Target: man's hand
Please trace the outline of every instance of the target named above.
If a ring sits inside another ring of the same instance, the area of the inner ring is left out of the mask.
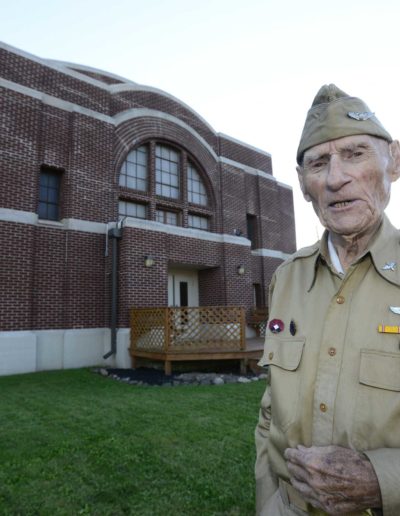
[[[347,448],[336,446],[317,447],[313,446],[309,448],[300,445],[296,448],[286,448],[284,455],[287,461],[288,469],[291,476],[291,483],[300,493],[305,500],[315,507],[333,515],[342,515],[354,511],[370,508],[380,508],[382,504],[378,480],[372,465],[366,456],[359,452]]]

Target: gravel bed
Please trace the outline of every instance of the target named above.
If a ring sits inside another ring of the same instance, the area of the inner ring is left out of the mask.
[[[131,385],[141,385],[171,387],[172,386],[195,385],[222,385],[230,383],[249,383],[255,381],[265,380],[267,376],[265,372],[258,374],[241,375],[230,373],[189,372],[170,375],[165,375],[163,371],[155,369],[142,367],[135,369],[95,368],[93,372],[117,381],[124,382]]]

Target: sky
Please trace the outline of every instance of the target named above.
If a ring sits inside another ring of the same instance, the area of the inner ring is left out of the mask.
[[[324,84],[333,83],[351,95],[364,99],[394,138],[400,138],[400,78],[398,25],[400,18],[400,2],[396,0],[337,0],[333,3],[316,0],[180,0],[15,0],[3,3],[1,10],[0,37],[3,42],[40,57],[85,65],[119,75],[135,82],[164,90],[187,104],[206,120],[216,130],[271,153],[273,173],[277,180],[293,187],[297,241],[298,247],[312,244],[323,232],[309,203],[304,201],[297,183],[295,155],[306,114],[318,89]],[[392,197],[387,212],[394,225],[400,228],[400,180],[392,187]]]

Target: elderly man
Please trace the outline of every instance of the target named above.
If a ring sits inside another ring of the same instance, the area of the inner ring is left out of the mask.
[[[277,269],[270,286],[270,317],[261,365],[268,366],[269,378],[261,406],[259,423],[256,429],[257,460],[256,465],[257,497],[257,514],[265,516],[338,514],[400,516],[400,235],[383,213],[390,196],[391,184],[400,176],[400,148],[362,100],[349,96],[333,84],[320,89],[307,116],[297,155],[299,180],[305,199],[310,202],[326,230],[320,242],[313,246],[299,251]]]

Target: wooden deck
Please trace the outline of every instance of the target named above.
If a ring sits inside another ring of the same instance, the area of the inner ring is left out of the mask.
[[[245,328],[244,311],[241,307],[164,308],[133,309],[131,313],[131,339],[130,354],[133,368],[137,367],[137,359],[144,358],[164,362],[164,369],[166,374],[172,374],[172,362],[193,361],[240,360],[241,372],[244,374],[250,361],[255,362],[261,358],[264,338],[244,339]]]

